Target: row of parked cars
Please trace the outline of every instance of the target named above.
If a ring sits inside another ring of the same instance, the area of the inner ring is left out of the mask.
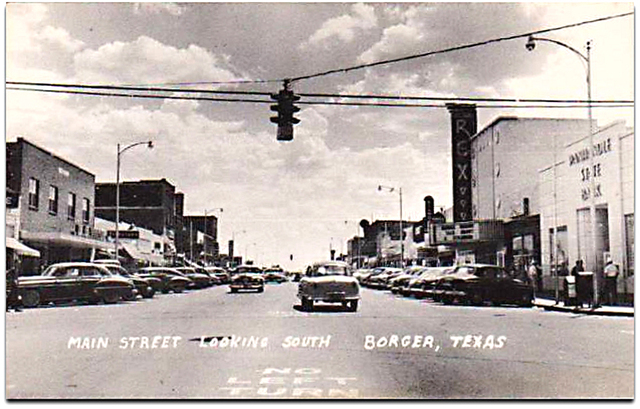
[[[215,285],[226,284],[231,281],[231,274],[221,267],[146,267],[133,272],[127,270],[115,260],[97,260],[93,262],[71,262],[54,264],[46,268],[41,275],[18,277],[17,291],[24,307],[36,307],[43,304],[73,301],[85,301],[93,304],[102,302],[108,304],[116,303],[121,300],[133,301],[138,297],[151,298],[158,292],[165,293],[180,293],[186,290],[206,288]]]
[[[533,288],[522,281],[518,279],[511,277],[505,269],[499,266],[486,264],[466,264],[452,267],[434,267],[412,266],[404,269],[388,267],[379,267],[371,269],[360,269],[353,274],[364,287],[382,290],[389,290],[393,293],[418,298],[429,298],[445,304],[460,304],[483,305],[489,302],[493,305],[512,304],[528,307],[532,305],[534,299]]]

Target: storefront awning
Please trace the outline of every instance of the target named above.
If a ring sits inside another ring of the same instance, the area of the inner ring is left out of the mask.
[[[125,242],[121,242],[120,244],[125,251],[132,259],[136,260],[147,261],[153,264],[157,265],[163,263],[163,257],[159,255],[147,254],[143,253],[138,250],[134,244],[129,243]]]
[[[10,237],[6,237],[6,247],[14,250],[19,254],[24,256],[35,257],[40,257],[40,253],[39,251],[25,245],[16,239]]]
[[[93,248],[100,249],[108,249],[114,246],[113,244],[105,241],[97,240],[92,238],[58,232],[31,232],[22,230],[21,233],[21,238],[27,242],[41,243],[56,246],[65,246],[75,248],[85,248],[89,249]]]

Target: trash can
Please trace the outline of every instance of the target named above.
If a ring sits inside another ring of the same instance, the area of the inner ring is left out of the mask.
[[[581,306],[585,303],[592,307],[594,302],[593,279],[593,272],[579,272],[577,278],[576,283],[577,297],[578,305]]]
[[[577,305],[576,277],[572,276],[566,276],[564,279],[563,284],[564,302],[566,306],[570,306]]]

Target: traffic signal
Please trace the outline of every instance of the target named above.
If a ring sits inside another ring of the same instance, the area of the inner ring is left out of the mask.
[[[286,88],[282,90],[277,94],[272,94],[270,97],[278,102],[270,107],[272,111],[276,111],[278,115],[270,118],[271,122],[278,124],[277,140],[282,141],[288,141],[293,140],[293,125],[299,123],[299,119],[292,116],[301,109],[293,104],[293,103],[301,98],[285,87]]]

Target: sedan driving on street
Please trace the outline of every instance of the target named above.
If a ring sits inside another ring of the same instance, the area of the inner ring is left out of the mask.
[[[262,269],[258,267],[249,265],[245,266],[243,265],[236,268],[232,272],[231,280],[229,286],[232,293],[238,292],[240,290],[254,290],[258,292],[264,292],[264,279],[262,275]]]
[[[340,303],[349,311],[353,312],[357,311],[360,290],[358,282],[352,275],[349,265],[343,262],[335,261],[317,263],[308,267],[305,276],[300,280],[297,297],[301,300],[301,306],[304,311],[312,311],[314,307],[314,302]]]

